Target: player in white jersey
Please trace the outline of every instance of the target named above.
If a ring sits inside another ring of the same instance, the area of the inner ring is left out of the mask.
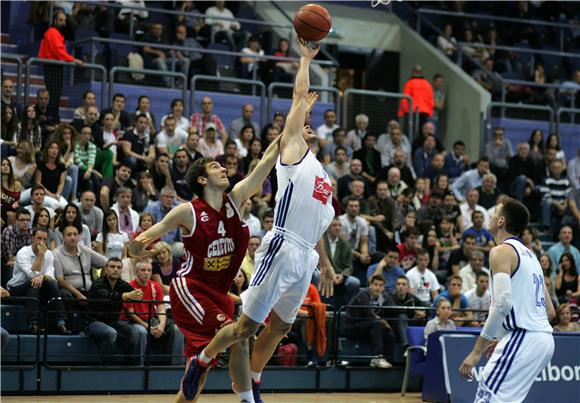
[[[289,331],[304,300],[314,271],[320,259],[320,281],[319,288],[324,296],[332,296],[334,273],[321,238],[335,216],[332,204],[332,187],[330,179],[320,163],[309,149],[305,140],[312,131],[304,126],[306,117],[316,101],[318,95],[309,93],[309,65],[320,49],[300,40],[301,59],[294,88],[293,100],[280,141],[280,156],[277,163],[278,190],[276,196],[275,219],[274,228],[266,234],[255,256],[255,270],[250,281],[250,287],[242,295],[242,315],[236,323],[223,327],[192,364],[194,373],[192,384],[197,384],[209,362],[228,347],[254,335],[270,313],[269,322],[254,344],[248,379],[252,376],[252,390],[236,390],[243,402],[262,402],[259,395],[260,375],[281,340]]]
[[[490,283],[492,302],[489,315],[473,349],[461,365],[460,372],[464,378],[471,379],[473,367],[479,362],[484,351],[490,357],[481,375],[475,400],[476,403],[499,402],[520,402],[525,399],[536,377],[552,358],[554,350],[554,342],[549,322],[556,314],[547,290],[544,286],[542,269],[534,253],[527,248],[517,237],[529,223],[529,212],[523,204],[511,198],[505,198],[497,207],[490,221],[490,230],[497,245],[491,250],[489,259],[492,276]]]

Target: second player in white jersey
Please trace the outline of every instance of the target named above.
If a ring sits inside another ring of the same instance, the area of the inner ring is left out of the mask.
[[[517,237],[529,223],[529,212],[523,204],[511,198],[505,198],[497,207],[490,221],[490,230],[497,245],[490,251],[490,268],[492,273],[490,284],[492,299],[489,315],[473,349],[465,359],[460,368],[461,375],[466,378],[473,378],[472,372],[484,353],[491,355],[482,372],[475,399],[476,403],[505,402],[523,402],[537,376],[552,358],[554,351],[554,340],[549,322],[555,315],[554,308],[544,285],[543,272],[535,255]]]
[[[543,272],[536,255],[530,250],[517,238],[509,238],[504,240],[503,244],[508,244],[515,249],[518,256],[518,265],[511,276],[512,298],[512,307],[509,314],[502,323],[502,327],[506,330],[524,329],[528,331],[552,333],[552,328],[548,320],[546,307]],[[493,279],[490,283],[490,291],[493,296]]]

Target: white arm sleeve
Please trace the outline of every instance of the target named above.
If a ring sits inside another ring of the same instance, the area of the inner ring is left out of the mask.
[[[512,307],[512,300],[511,281],[510,276],[506,273],[501,272],[493,275],[493,287],[492,304],[489,315],[481,332],[481,336],[488,340],[491,340],[495,338],[503,331],[501,326],[505,317],[509,314]]]

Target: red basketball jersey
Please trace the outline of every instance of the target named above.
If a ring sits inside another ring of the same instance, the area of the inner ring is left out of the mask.
[[[242,221],[236,206],[228,194],[224,194],[222,207],[220,211],[215,210],[201,198],[189,202],[193,212],[193,227],[190,234],[182,234],[185,252],[181,267],[177,274],[180,277],[196,280],[213,290],[224,294],[228,292],[245,256],[249,239],[249,230],[246,224]]]

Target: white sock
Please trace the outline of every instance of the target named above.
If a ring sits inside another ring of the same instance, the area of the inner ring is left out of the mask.
[[[199,355],[198,360],[204,363],[205,364],[209,364],[212,359],[212,358],[206,356],[204,352],[206,350],[203,350]]]
[[[251,390],[249,391],[237,393],[242,401],[250,403],[255,403],[253,396],[253,392]]]
[[[251,371],[251,375],[252,379],[255,383],[259,383],[261,380],[261,376],[262,372],[257,372]]]

